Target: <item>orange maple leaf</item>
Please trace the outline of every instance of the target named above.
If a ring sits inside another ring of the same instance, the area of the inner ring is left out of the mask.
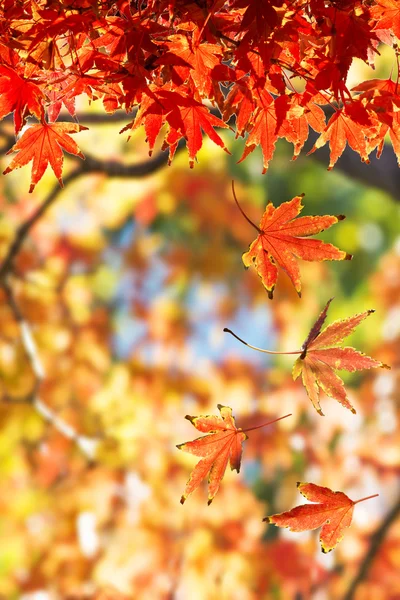
[[[186,418],[200,431],[209,435],[178,445],[177,448],[202,458],[197,464],[192,472],[180,501],[183,504],[188,496],[198,487],[208,473],[208,504],[210,504],[218,491],[222,479],[229,461],[231,470],[240,471],[242,451],[242,444],[247,438],[246,432],[266,426],[289,416],[284,416],[262,425],[244,430],[236,427],[231,408],[217,404],[221,416],[210,415],[195,417],[187,415]]]
[[[63,187],[62,178],[63,154],[62,149],[83,159],[84,157],[76,143],[68,134],[75,133],[87,129],[87,127],[72,123],[43,123],[31,126],[26,130],[18,141],[7,153],[8,154],[14,151],[18,152],[9,165],[2,174],[6,174],[24,165],[33,160],[31,179],[31,184],[29,192],[32,192],[38,182],[42,177],[49,163],[61,185]]]
[[[213,82],[210,76],[214,68],[221,64],[221,58],[222,54],[221,47],[216,44],[204,43],[200,43],[199,31],[193,33],[193,39],[180,33],[169,36],[168,41],[163,43],[167,48],[157,60],[155,64],[171,65],[172,69],[172,79],[176,79],[177,85],[181,85],[185,83],[190,75],[197,89],[202,95],[211,96]]]
[[[230,153],[221,137],[215,131],[214,127],[229,128],[229,126],[220,119],[213,115],[204,105],[189,97],[185,97],[175,92],[165,91],[159,92],[164,101],[168,101],[172,109],[167,117],[168,124],[179,136],[185,138],[189,156],[189,164],[192,169],[197,153],[202,148],[202,131],[216,144],[222,148],[229,154]],[[168,143],[168,136],[166,140]]]
[[[327,553],[334,549],[343,538],[345,529],[349,527],[352,520],[354,505],[358,503],[379,496],[375,494],[353,502],[344,492],[334,492],[329,488],[310,483],[302,483],[298,482],[297,486],[301,494],[307,499],[318,504],[307,504],[298,506],[289,511],[263,518],[263,520],[281,527],[288,528],[294,532],[299,532],[322,527],[320,534],[320,539],[322,552]]]
[[[319,390],[321,389],[329,396],[338,400],[343,406],[356,413],[354,408],[349,401],[342,379],[335,373],[335,369],[353,372],[359,370],[379,367],[389,369],[389,366],[367,356],[351,347],[340,348],[336,346],[349,336],[364,319],[374,312],[374,310],[365,311],[343,320],[337,320],[320,332],[326,318],[328,309],[332,299],[330,299],[316,321],[300,350],[289,352],[277,352],[258,348],[246,342],[229,329],[225,328],[224,331],[229,333],[241,342],[251,348],[267,354],[300,354],[293,367],[293,379],[296,380],[301,374],[303,383],[309,397],[318,413],[323,416],[319,401]]]
[[[259,104],[250,116],[251,129],[248,137],[245,143],[244,151],[238,163],[242,162],[257,146],[261,146],[263,157],[263,174],[267,171],[269,163],[273,156],[275,151],[275,145],[279,135],[279,127],[276,112],[275,102],[272,97],[267,91],[260,95]]]
[[[325,129],[321,134],[308,154],[312,154],[316,150],[322,147],[329,141],[330,149],[330,161],[328,169],[331,170],[343,152],[347,142],[354,151],[359,153],[363,162],[369,163],[368,155],[370,150],[367,145],[366,132],[367,128],[371,127],[372,123],[366,120],[365,111],[361,105],[357,105],[336,111],[329,121]],[[356,113],[359,108],[360,116]]]
[[[378,21],[375,25],[375,29],[393,30],[394,34],[398,37],[400,37],[400,8],[398,0],[377,0],[370,9],[371,16]]]
[[[339,221],[345,219],[344,215],[334,216],[327,215],[321,216],[307,216],[295,219],[303,208],[301,202],[303,195],[297,196],[290,201],[286,202],[275,208],[272,203],[268,204],[258,227],[247,217],[241,208],[236,197],[233,183],[232,182],[233,195],[238,208],[249,223],[258,231],[258,235],[242,258],[244,264],[247,268],[254,265],[271,300],[278,276],[278,266],[286,272],[293,284],[299,296],[301,296],[301,282],[296,257],[309,261],[338,260],[350,260],[352,256],[330,244],[307,237],[323,231]]]

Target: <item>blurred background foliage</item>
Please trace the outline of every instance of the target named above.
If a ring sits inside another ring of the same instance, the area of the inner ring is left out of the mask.
[[[172,166],[138,179],[110,180],[100,174],[83,177],[67,186],[43,219],[36,225],[18,257],[13,284],[23,313],[32,328],[47,375],[39,392],[44,402],[81,433],[101,439],[98,459],[91,465],[75,446],[19,399],[30,393],[34,378],[19,338],[18,328],[5,298],[1,297],[0,364],[2,399],[0,406],[0,598],[42,600],[98,598],[201,600],[318,599],[342,598],[368,550],[370,538],[399,493],[400,446],[399,442],[400,254],[400,204],[380,190],[366,187],[303,156],[291,163],[289,144],[280,144],[267,176],[261,176],[261,158],[256,151],[238,166],[243,142],[225,134],[231,157],[205,141],[194,171],[188,170],[186,152],[179,153]],[[352,262],[300,264],[304,293],[301,301],[282,272],[271,302],[254,272],[244,270],[240,257],[255,236],[235,206],[230,186],[233,179],[242,207],[254,222],[259,220],[269,199],[277,205],[304,191],[304,214],[345,214],[348,219],[318,236],[355,255]],[[343,375],[358,413],[354,416],[333,400],[323,396],[324,419],[315,412],[300,382],[291,381],[292,356],[271,358],[248,349],[221,331],[228,326],[251,343],[268,349],[297,350],[328,298],[334,296],[328,322],[371,308],[377,311],[348,341],[378,359],[393,365],[393,370]],[[197,436],[184,415],[217,413],[217,403],[232,406],[238,425],[246,428],[290,412],[293,417],[253,433],[245,444],[241,474],[227,473],[214,503],[208,508],[204,486],[182,506],[178,502],[195,459],[178,451],[175,445]],[[339,547],[327,556],[320,553],[317,532],[291,533],[262,523],[263,516],[286,510],[299,503],[295,481],[311,481],[345,492],[354,499],[379,492],[378,499],[357,506],[352,527]],[[1,179],[0,256],[4,256],[19,224],[41,203],[54,184],[49,172],[32,195],[28,195],[28,168]],[[391,527],[366,578],[357,589],[356,600],[381,600],[400,597],[400,522]],[[128,143],[107,122],[81,134],[82,151],[99,157],[131,162],[145,160],[147,149],[140,131]]]

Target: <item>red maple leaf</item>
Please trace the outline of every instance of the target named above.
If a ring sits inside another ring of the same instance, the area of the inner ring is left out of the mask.
[[[0,66],[0,119],[14,111],[15,134],[19,132],[25,123],[26,118],[28,114],[34,115],[38,120],[42,120],[44,115],[43,102],[44,96],[39,87],[35,84],[21,77],[13,70],[5,66]]]
[[[143,91],[142,104],[134,121],[123,128],[122,131],[129,129],[133,131],[142,125],[144,126],[151,154],[156,140],[162,126],[167,122],[169,129],[165,136],[165,145],[170,147],[170,157],[171,159],[179,139],[185,138],[188,150],[190,166],[193,167],[195,158],[202,145],[203,131],[207,134],[210,139],[229,153],[222,139],[215,131],[214,127],[228,128],[227,124],[215,116],[201,103],[189,97],[167,89],[157,89],[154,85]]]
[[[248,79],[244,79],[241,83],[234,84],[226,98],[224,106],[223,117],[225,121],[228,121],[232,114],[236,114],[236,138],[240,136],[244,136],[245,132],[248,128],[250,123],[251,117],[255,107],[255,103],[252,97],[252,95],[246,84],[248,83]]]
[[[267,171],[269,163],[273,156],[276,142],[279,136],[279,129],[274,100],[269,92],[263,91],[259,96],[256,109],[250,118],[251,127],[249,135],[245,143],[245,147],[242,155],[238,163],[242,162],[257,146],[261,146],[263,157],[263,174]]]
[[[28,128],[17,142],[7,153],[17,152],[17,154],[3,173],[6,174],[24,165],[33,160],[31,179],[31,184],[29,192],[32,192],[36,185],[43,175],[49,163],[62,187],[62,183],[63,149],[72,154],[84,158],[84,157],[76,143],[68,134],[75,133],[88,128],[77,124],[60,122],[51,124],[45,123],[35,125]]]
[[[295,533],[322,527],[320,534],[321,549],[324,553],[331,552],[343,538],[345,531],[351,524],[354,506],[358,503],[379,496],[375,494],[353,502],[344,492],[334,492],[329,488],[310,483],[302,483],[298,482],[297,486],[301,494],[307,499],[317,504],[306,504],[298,506],[287,512],[266,517],[262,520],[280,527],[288,528]]]
[[[209,486],[208,503],[210,505],[218,490],[229,461],[231,469],[239,472],[240,468],[242,452],[242,444],[248,437],[245,432],[260,428],[292,415],[286,415],[268,423],[244,430],[236,427],[231,408],[218,404],[221,417],[213,415],[194,417],[187,415],[186,418],[201,432],[207,435],[177,446],[177,448],[202,458],[195,467],[186,485],[185,491],[181,498],[182,505],[188,496],[198,487],[203,479],[209,474],[208,481]]]
[[[167,101],[171,109],[166,117],[167,121],[172,129],[186,139],[186,144],[188,149],[190,166],[193,167],[195,158],[202,145],[202,131],[204,131],[211,140],[229,153],[222,139],[215,131],[214,127],[228,128],[228,125],[211,113],[202,103],[198,102],[192,98],[183,96],[175,92],[163,90],[159,94],[163,101]]]
[[[258,236],[251,244],[248,251],[243,254],[243,262],[246,267],[254,266],[271,300],[278,276],[278,266],[286,272],[293,284],[299,296],[301,296],[301,286],[300,275],[296,260],[296,256],[308,261],[339,260],[350,260],[352,256],[330,244],[314,239],[308,239],[311,235],[319,233],[346,217],[342,215],[336,216],[327,215],[321,216],[308,216],[296,218],[303,208],[301,203],[303,195],[297,196],[290,201],[286,202],[275,208],[272,203],[268,204],[258,227],[246,216],[239,204],[232,184],[234,199],[239,209],[248,222],[257,230]]]

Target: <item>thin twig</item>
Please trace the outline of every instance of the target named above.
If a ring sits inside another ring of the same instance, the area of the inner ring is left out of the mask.
[[[96,456],[99,440],[79,434],[75,429],[60,417],[39,398],[38,393],[41,384],[45,377],[45,370],[39,354],[37,346],[28,323],[24,318],[20,309],[16,301],[11,287],[4,281],[2,287],[6,295],[8,303],[17,322],[20,330],[21,340],[27,357],[31,365],[36,381],[33,392],[27,399],[36,412],[63,435],[74,442],[89,461],[93,461]]]
[[[347,592],[343,598],[343,600],[353,600],[357,589],[362,582],[366,579],[372,564],[386,536],[389,529],[394,522],[400,515],[400,496],[397,501],[384,519],[371,538],[368,550],[360,564],[358,571],[351,582]]]

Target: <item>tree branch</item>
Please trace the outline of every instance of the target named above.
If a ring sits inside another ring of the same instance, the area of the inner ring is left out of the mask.
[[[19,226],[13,241],[0,267],[0,284],[3,284],[7,276],[12,270],[14,261],[24,242],[30,231],[36,223],[45,213],[55,201],[61,189],[58,183],[56,183],[44,201],[30,217]],[[78,168],[66,176],[64,180],[64,185],[68,185],[72,181],[78,178],[83,173],[82,169]]]
[[[85,160],[82,167],[82,173],[102,173],[110,177],[137,178],[151,174],[168,164],[169,156],[168,150],[158,152],[155,156],[138,163],[130,164],[125,164],[118,161],[104,161],[96,158],[90,155],[85,154]],[[176,152],[181,151],[186,145],[185,139],[181,139],[178,144]]]
[[[371,155],[369,164],[363,163],[357,153],[347,146],[334,168],[339,170],[351,178],[356,180],[363,184],[378,188],[388,193],[395,201],[400,202],[400,169],[395,154],[388,144],[384,150],[385,154],[382,159],[377,159],[375,155]],[[124,165],[114,161],[102,161],[87,154],[86,159],[87,164],[91,164],[92,168],[85,172],[102,172],[111,177],[138,177],[153,172],[167,163],[169,157],[161,158],[164,153],[159,153],[155,158],[137,165]],[[80,122],[87,125],[103,125],[123,123],[135,116],[136,110],[129,114],[120,110],[112,114],[83,112],[73,118],[68,112],[59,116],[65,122]],[[325,145],[313,154],[312,158],[327,167],[329,163],[329,146]],[[311,130],[303,152],[304,154],[310,150],[320,135]],[[9,148],[14,142],[14,136],[4,133],[5,143],[0,149],[0,154]],[[216,116],[221,117],[219,110],[213,107],[209,111]],[[328,120],[332,114],[332,108],[324,107]],[[13,123],[11,114],[4,118],[3,123]],[[185,141],[181,140],[178,152],[184,145]],[[229,122],[234,123],[233,116]],[[74,157],[70,157],[74,160],[80,160]]]
[[[6,295],[8,303],[18,324],[25,353],[30,363],[36,379],[33,394],[25,401],[30,403],[36,412],[62,434],[69,439],[75,442],[79,449],[89,461],[93,461],[96,456],[99,440],[81,435],[70,425],[60,417],[39,398],[38,393],[39,388],[45,377],[45,372],[30,326],[23,316],[10,287],[6,282],[2,282],[2,287]]]
[[[358,571],[351,582],[347,592],[342,600],[353,600],[358,587],[367,576],[370,568],[387,534],[389,529],[394,522],[400,515],[400,496],[383,521],[371,537],[370,544],[367,552],[360,564]]]
[[[396,202],[400,202],[400,170],[396,156],[393,150],[389,145],[385,145],[383,158],[379,159],[375,155],[371,155],[369,164],[362,162],[359,155],[348,146],[339,159],[334,168],[339,170],[350,178],[355,179],[364,185],[374,187],[382,190],[390,195]],[[314,153],[312,157],[327,168],[329,161],[330,150],[327,144]],[[310,136],[305,146],[304,152],[309,152],[319,136],[320,135],[310,131]]]
[[[101,173],[111,177],[139,178],[155,172],[168,163],[169,154],[168,151],[161,151],[150,159],[132,164],[126,164],[116,161],[103,161],[88,155],[84,161],[79,160],[77,168],[68,174],[64,179],[64,187],[81,176],[92,173]],[[43,202],[29,218],[21,224],[17,231],[13,241],[0,267],[0,284],[5,280],[7,276],[12,270],[14,261],[31,229],[53,204],[57,198],[62,189],[57,182]],[[185,141],[181,140],[177,148],[178,151],[185,147]]]

